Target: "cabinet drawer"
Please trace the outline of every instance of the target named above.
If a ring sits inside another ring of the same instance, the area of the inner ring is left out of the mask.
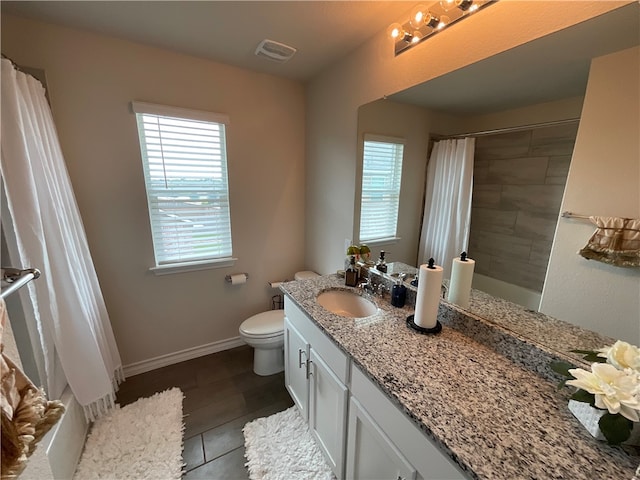
[[[289,321],[300,333],[319,355],[343,384],[348,384],[349,370],[349,357],[333,343],[320,329],[289,297],[285,295],[285,315]]]

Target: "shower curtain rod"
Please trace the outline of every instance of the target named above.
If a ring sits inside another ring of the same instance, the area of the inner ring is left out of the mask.
[[[545,122],[512,127],[507,127],[489,130],[465,133],[447,136],[432,135],[433,139],[437,141],[441,140],[454,139],[469,137],[474,137],[513,132],[547,127],[561,125],[578,122],[580,118],[572,118],[563,120]]]

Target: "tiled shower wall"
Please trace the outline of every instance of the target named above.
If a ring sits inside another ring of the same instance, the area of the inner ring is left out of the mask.
[[[577,123],[481,137],[476,138],[471,224],[468,255],[476,261],[475,272],[538,292],[542,291],[553,238],[578,127]]]

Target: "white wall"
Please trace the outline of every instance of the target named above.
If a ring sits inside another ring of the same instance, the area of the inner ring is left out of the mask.
[[[300,83],[108,37],[11,16],[2,15],[2,51],[19,64],[41,68],[46,72],[54,118],[121,356],[125,366],[203,346],[227,345],[224,340],[237,339],[239,324],[248,316],[270,308],[271,294],[278,293],[267,286],[268,281],[292,278],[294,271],[304,268],[304,147],[305,123],[304,88]],[[135,118],[128,104],[136,100],[230,114],[228,145],[233,253],[239,259],[234,267],[156,277],[148,269],[154,261]],[[250,278],[246,285],[232,287],[224,281],[225,274],[248,271]]]
[[[499,2],[395,58],[392,46],[383,31],[309,83],[307,100],[306,227],[306,257],[311,268],[322,273],[329,273],[341,267],[344,255],[344,238],[351,238],[354,230],[357,151],[357,109],[364,104],[450,72],[504,51],[612,10],[627,2],[579,2],[579,8],[567,8],[567,2],[542,1],[532,2],[503,1]],[[469,41],[476,38],[482,41]]]
[[[588,215],[640,218],[640,144],[638,138],[640,126],[640,48],[637,47],[594,59],[591,66],[583,110],[562,204],[562,210]],[[586,244],[595,227],[587,221],[560,219],[557,227],[541,304],[541,312],[635,344],[640,344],[640,269],[616,267],[583,258],[575,253]]]

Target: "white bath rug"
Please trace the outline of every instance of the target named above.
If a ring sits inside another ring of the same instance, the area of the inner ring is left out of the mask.
[[[183,434],[184,428],[182,410],[183,393],[177,388],[173,388],[147,398],[143,398],[121,408],[117,406],[114,410],[94,423],[88,436],[82,456],[73,480],[96,480],[100,479],[119,480],[131,479],[168,480],[181,479],[183,463],[182,456]]]
[[[315,442],[305,422],[299,413],[297,407],[293,406],[285,411],[247,423],[244,427],[246,465],[249,471],[250,480],[330,480],[335,479],[319,448]]]

